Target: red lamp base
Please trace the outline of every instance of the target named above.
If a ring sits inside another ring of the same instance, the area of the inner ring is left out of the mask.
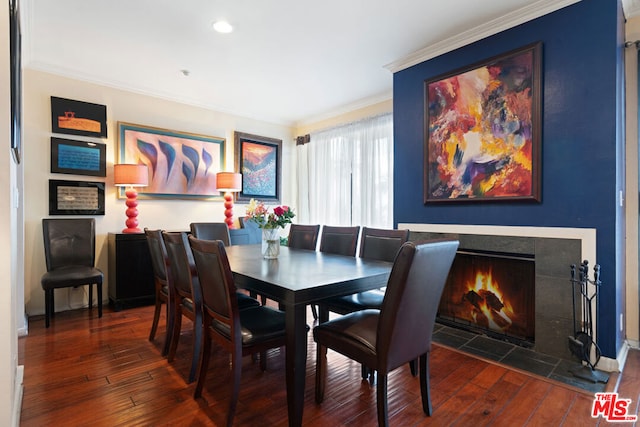
[[[137,207],[138,203],[137,198],[137,191],[133,188],[129,188],[125,192],[127,199],[125,203],[127,207],[125,212],[127,219],[125,222],[126,228],[122,230],[122,233],[142,233],[143,231],[138,227],[139,223],[137,219],[138,213]]]
[[[234,228],[233,209],[233,195],[229,192],[224,193],[224,201],[225,199],[224,205],[225,209],[224,213],[225,217],[224,223],[225,222],[230,230]]]

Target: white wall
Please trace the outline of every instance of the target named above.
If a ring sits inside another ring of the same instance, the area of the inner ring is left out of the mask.
[[[118,138],[117,121],[160,128],[226,138],[226,170],[234,170],[233,138],[234,130],[283,140],[283,203],[291,204],[294,183],[287,179],[294,163],[292,157],[295,146],[291,129],[287,126],[272,124],[195,107],[31,70],[24,70],[24,99],[25,121],[24,137],[25,221],[25,289],[26,310],[29,315],[44,314],[44,294],[40,285],[40,277],[45,272],[41,220],[48,217],[48,179],[99,181],[104,178],[50,173],[50,139],[51,135],[50,97],[54,96],[107,105],[108,138],[101,141],[107,144],[107,172],[105,198],[105,216],[96,216],[97,237],[96,244],[96,263],[107,275],[107,233],[121,231],[124,227],[124,199],[118,199],[112,176],[114,163],[116,159]],[[140,227],[159,228],[170,230],[187,230],[191,221],[224,221],[222,200],[210,201],[144,199],[138,205]],[[56,291],[56,311],[86,306],[86,290],[61,289]],[[82,140],[97,140],[69,135],[55,135],[62,138]],[[244,206],[236,204],[235,217],[244,213]],[[103,294],[106,301],[108,293],[105,279]]]

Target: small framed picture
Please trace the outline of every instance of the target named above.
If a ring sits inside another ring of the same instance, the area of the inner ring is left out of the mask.
[[[235,132],[234,145],[236,160],[236,168],[242,175],[242,191],[237,193],[236,200],[241,201],[248,201],[253,198],[269,203],[280,203],[282,155],[282,140],[239,132]]]
[[[106,144],[71,140],[51,137],[51,173],[57,173],[83,175],[106,177]]]
[[[56,133],[105,138],[107,137],[107,119],[106,106],[104,105],[62,98],[51,96],[51,110],[52,132]]]
[[[57,180],[49,180],[49,215],[105,215],[105,182],[72,181]]]

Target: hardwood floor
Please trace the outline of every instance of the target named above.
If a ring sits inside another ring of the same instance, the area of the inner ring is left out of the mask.
[[[115,312],[107,308],[102,319],[86,310],[57,313],[49,330],[45,329],[43,317],[29,318],[29,335],[19,339],[19,363],[25,366],[21,426],[121,426],[144,425],[207,426],[224,425],[228,401],[228,358],[223,351],[214,352],[202,400],[195,401],[192,396],[195,384],[186,384],[190,361],[191,341],[190,324],[184,324],[176,359],[171,365],[160,354],[162,343],[158,336],[153,343],[147,340],[152,318],[152,306]],[[434,414],[429,418],[422,413],[418,379],[411,376],[408,369],[400,368],[389,376],[389,412],[391,426],[556,426],[615,425],[590,418],[593,394],[551,380],[515,370],[435,344],[431,356],[431,391]],[[314,402],[315,348],[311,334],[309,339],[304,418],[304,426],[370,426],[376,424],[376,389],[360,379],[359,365],[333,352],[329,352],[329,374],[325,399],[321,406]],[[248,357],[244,359],[240,394],[235,420],[237,426],[287,426],[287,414],[284,366],[284,348],[269,351],[267,372],[260,372],[259,364]],[[640,395],[640,352],[632,349],[620,382],[613,376],[608,391],[618,391],[621,397],[630,399],[634,413],[638,414]],[[164,331],[164,315],[158,330],[160,337]]]

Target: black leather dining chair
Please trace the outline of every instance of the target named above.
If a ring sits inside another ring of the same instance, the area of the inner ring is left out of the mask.
[[[361,310],[318,325],[313,331],[314,339],[317,344],[316,381],[316,402],[321,403],[324,398],[327,370],[327,348],[331,349],[375,370],[378,374],[377,387],[377,403],[378,425],[388,426],[387,383],[389,373],[403,364],[419,358],[420,372],[420,384],[423,410],[426,415],[432,415],[429,385],[429,356],[436,314],[443,288],[458,246],[458,241],[444,240],[418,244],[408,242],[403,244],[395,259],[380,310],[374,309]]]
[[[355,256],[360,228],[359,226],[322,226],[322,228],[320,239],[320,252],[331,253],[348,256]]]
[[[189,383],[194,382],[202,343],[202,303],[201,290],[197,276],[193,278],[195,269],[193,260],[190,251],[185,250],[188,244],[187,233],[181,232],[169,232],[163,231],[162,235],[167,253],[167,276],[169,280],[169,293],[172,298],[171,307],[172,326],[167,357],[169,362],[173,362],[176,353],[181,331],[182,316],[186,317],[192,321],[193,343],[191,366],[188,378]]]
[[[195,399],[200,397],[206,380],[211,348],[213,341],[229,352],[231,357],[231,392],[226,425],[232,426],[238,398],[242,367],[242,357],[259,352],[261,369],[266,371],[266,350],[285,346],[285,315],[282,311],[259,305],[241,309],[235,297],[236,289],[224,246],[220,241],[199,240],[190,235],[189,240],[202,290],[204,321],[204,339],[202,356],[200,360],[199,373],[194,394]],[[215,377],[221,381],[222,374]]]
[[[226,223],[222,222],[194,222],[190,224],[190,230],[192,235],[199,239],[212,240],[221,240],[226,246],[230,246],[230,236],[229,229]]]
[[[166,330],[162,350],[162,355],[166,356],[168,352],[170,340],[170,334],[173,324],[173,311],[170,307],[171,300],[170,296],[166,265],[167,261],[167,254],[162,234],[162,230],[144,228],[145,233],[151,257],[155,289],[155,305],[153,321],[149,336],[149,341],[153,341],[155,337],[163,304],[165,305]]]
[[[360,228],[359,226],[325,226],[322,227],[320,239],[320,246],[319,251],[327,253],[331,253],[348,256],[355,256]],[[312,314],[314,319],[318,319],[317,309],[315,305],[311,305]]]
[[[167,252],[167,272],[169,279],[170,294],[173,298],[170,307],[173,312],[172,328],[169,348],[167,358],[170,363],[174,360],[180,336],[182,315],[193,321],[193,346],[192,361],[188,379],[189,384],[195,380],[203,340],[202,329],[202,290],[196,273],[194,260],[189,245],[187,233],[181,232],[162,232],[163,238]],[[242,308],[261,305],[258,301],[243,293],[236,292],[236,302]],[[209,240],[213,242],[223,242],[218,240]]]
[[[401,246],[409,239],[409,229],[383,229],[363,227],[360,242],[360,257],[365,258],[391,262],[393,261]],[[342,315],[366,309],[380,309],[384,296],[384,289],[376,289],[344,296],[330,298],[319,303],[319,322],[326,322],[329,318],[329,312],[334,312]],[[374,380],[375,371],[363,365],[362,370],[362,379],[370,377],[370,381]],[[416,363],[414,360],[410,365],[411,372],[414,376],[418,373]]]
[[[320,225],[311,225],[291,224],[290,226],[288,238],[288,246],[292,248],[311,250],[316,250],[317,243],[320,227]]]
[[[409,239],[409,230],[383,229],[364,227],[362,229],[360,244],[360,257],[370,259],[392,262],[401,246]],[[331,298],[323,301],[320,307],[320,322],[328,321],[328,312],[334,312],[340,314],[347,314],[355,311],[372,308],[380,309],[384,296],[384,290],[373,290],[344,296]]]
[[[95,220],[91,218],[78,218],[76,219],[43,219],[42,221],[46,267],[47,271],[41,278],[41,285],[45,293],[45,326],[49,328],[51,319],[55,313],[54,289],[89,285],[88,300],[88,308],[92,310],[93,300],[93,284],[97,290],[98,317],[102,317],[102,294],[103,272],[95,266]]]

